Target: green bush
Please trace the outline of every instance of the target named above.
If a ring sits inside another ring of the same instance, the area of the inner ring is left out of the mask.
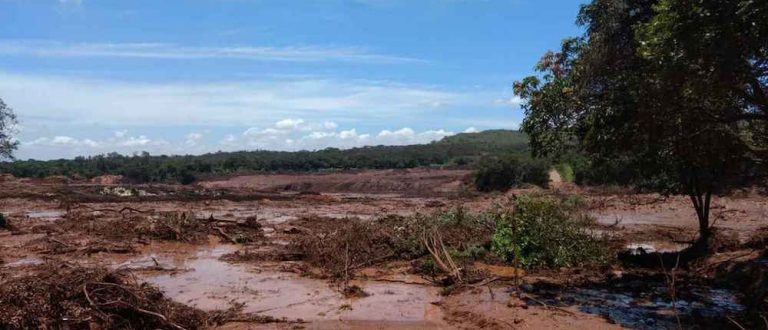
[[[605,263],[610,261],[613,255],[605,237],[597,237],[590,232],[589,227],[595,220],[580,213],[577,199],[561,199],[553,197],[540,197],[525,195],[516,199],[514,211],[512,216],[499,223],[492,240],[492,251],[507,262],[514,263],[517,257],[519,264],[527,268],[540,267],[558,267],[594,263]]]
[[[496,190],[501,191],[524,184],[533,184],[541,186],[546,186],[549,180],[548,171],[550,167],[548,161],[517,155],[507,155],[503,156],[487,156],[481,159],[476,166],[475,175],[475,185],[478,190],[483,191],[492,191]]]
[[[570,164],[566,163],[562,163],[555,165],[555,169],[559,174],[563,182],[572,183],[575,181],[575,173],[573,168]]]

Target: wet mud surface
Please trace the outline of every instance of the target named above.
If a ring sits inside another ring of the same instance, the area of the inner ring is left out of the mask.
[[[0,208],[16,228],[0,231],[0,279],[22,274],[29,268],[55,259],[77,264],[131,270],[138,278],[159,288],[174,301],[205,310],[224,310],[238,304],[244,312],[299,322],[300,326],[311,329],[397,329],[511,329],[611,329],[627,327],[644,329],[677,328],[676,313],[685,319],[737,315],[745,310],[735,286],[709,287],[690,285],[673,303],[663,278],[640,284],[619,280],[555,287],[534,285],[544,277],[545,282],[570,282],[569,271],[526,274],[523,282],[535,284],[519,288],[507,278],[441,295],[444,289],[408,271],[409,264],[387,265],[365,269],[349,284],[359,287],[365,294],[354,298],[343,295],[338,283],[319,276],[300,261],[278,260],[235,262],[223,256],[240,251],[282,249],[294,231],[305,229],[307,219],[356,219],[364,222],[388,214],[407,216],[461,204],[479,210],[519,192],[514,191],[504,195],[465,194],[466,171],[429,172],[378,172],[335,175],[236,177],[201,183],[198,187],[215,196],[217,189],[230,189],[239,194],[269,191],[257,199],[173,198],[135,200],[132,196],[104,201],[79,202],[91,219],[75,232],[62,231],[55,224],[64,221],[71,206],[57,194],[64,189],[103,192],[102,186],[67,187],[34,185],[28,190],[53,196],[48,199],[13,197],[0,198]],[[587,198],[594,206],[591,211],[607,234],[623,239],[627,249],[647,252],[681,251],[695,234],[696,222],[684,197],[629,199],[594,195]],[[139,211],[172,212],[183,210],[200,218],[221,220],[220,229],[233,230],[222,225],[256,219],[264,236],[246,244],[231,244],[214,230],[206,233],[203,242],[168,242],[153,238],[98,236],[98,241],[108,246],[97,252],[83,251],[79,244],[88,244],[88,223],[131,217],[110,211],[128,207]],[[768,225],[768,201],[760,196],[720,198],[713,214],[719,217],[717,226],[739,241],[746,241],[754,231]],[[224,329],[291,328],[296,324],[273,323],[266,324],[233,321],[219,326]],[[22,191],[28,182],[4,183],[10,191]],[[70,246],[69,252],[52,253],[50,246],[59,244]],[[594,270],[590,276],[603,279],[605,271]],[[163,189],[142,187],[146,190],[160,195]],[[131,246],[123,252],[114,246]]]

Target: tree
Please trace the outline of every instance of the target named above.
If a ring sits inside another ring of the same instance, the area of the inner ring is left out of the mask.
[[[537,77],[528,77],[515,84],[515,93],[524,99],[525,118],[522,127],[531,137],[531,146],[537,153],[545,155],[575,146],[588,157],[594,167],[613,162],[622,165],[627,183],[665,193],[687,193],[697,213],[700,236],[695,248],[706,252],[711,232],[709,214],[712,196],[753,181],[763,171],[762,164],[766,157],[766,129],[768,122],[768,111],[765,95],[768,91],[768,5],[764,2],[745,0],[706,1],[688,0],[595,0],[581,9],[577,22],[586,28],[584,37],[566,40],[558,53],[547,52],[537,66],[544,82]]]
[[[19,142],[12,137],[16,131],[17,119],[15,112],[0,99],[0,160],[5,159],[13,159],[13,152],[17,149]]]

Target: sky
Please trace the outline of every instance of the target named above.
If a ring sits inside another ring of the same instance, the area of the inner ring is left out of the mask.
[[[272,150],[314,150],[328,147],[347,148],[366,145],[397,145],[429,142],[453,134],[499,128],[516,130],[524,115],[511,90],[513,82],[533,73],[533,65],[547,49],[557,49],[562,39],[582,33],[574,21],[582,1],[570,0],[191,0],[0,0],[0,98],[19,115],[17,159],[54,159],[105,153],[197,154],[219,151],[267,149]]]

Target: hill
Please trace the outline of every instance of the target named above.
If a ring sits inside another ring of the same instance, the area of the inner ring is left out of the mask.
[[[55,175],[77,176],[89,178],[104,175],[121,175],[134,182],[155,182],[176,181],[188,184],[200,176],[282,171],[315,171],[331,169],[376,169],[409,168],[440,165],[457,166],[471,165],[484,155],[498,153],[527,153],[527,137],[519,131],[505,130],[490,130],[476,133],[462,133],[427,144],[399,146],[370,146],[348,149],[327,148],[315,151],[298,151],[292,152],[259,150],[253,151],[219,152],[200,155],[168,156],[164,155],[154,156],[145,153],[129,156],[113,153],[102,155],[45,161],[29,160],[0,163],[0,171],[19,177],[43,177]]]

